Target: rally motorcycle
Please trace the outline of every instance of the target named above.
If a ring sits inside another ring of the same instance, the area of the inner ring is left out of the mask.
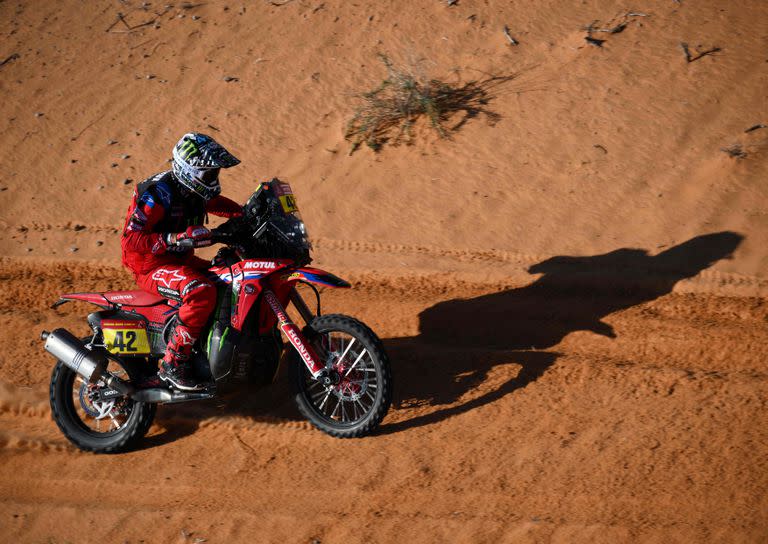
[[[57,358],[50,382],[50,401],[54,419],[65,436],[80,449],[96,452],[117,452],[132,448],[147,434],[155,416],[157,405],[208,399],[233,388],[265,386],[275,379],[282,359],[289,365],[299,410],[315,427],[338,438],[358,437],[371,433],[385,416],[392,401],[391,366],[380,339],[362,322],[341,314],[321,315],[318,287],[349,288],[351,284],[323,270],[310,267],[310,243],[289,184],[275,179],[261,184],[245,204],[243,217],[233,218],[211,231],[214,242],[223,243],[208,272],[218,291],[217,306],[194,347],[190,365],[199,383],[207,384],[199,391],[179,391],[157,380],[158,363],[178,321],[179,299],[165,298],[141,290],[63,294],[53,308],[70,301],[86,301],[102,308],[87,317],[92,334],[82,340],[63,328],[41,333],[47,351]],[[298,283],[308,285],[317,297],[314,313],[297,290]],[[304,322],[302,329],[292,321],[286,309],[290,303]]]

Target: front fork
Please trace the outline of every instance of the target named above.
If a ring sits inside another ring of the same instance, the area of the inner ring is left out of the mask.
[[[310,372],[313,378],[317,378],[323,371],[325,367],[310,344],[302,333],[298,326],[291,321],[282,305],[272,290],[268,289],[264,291],[264,298],[276,316],[278,321],[278,327],[286,336],[297,351]],[[304,320],[309,323],[313,316],[306,304],[294,288],[291,294],[291,299]]]

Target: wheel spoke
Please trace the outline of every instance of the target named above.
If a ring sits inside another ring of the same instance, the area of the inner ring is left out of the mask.
[[[365,407],[359,399],[355,399],[355,402],[357,406],[359,404],[362,410],[362,415],[361,417],[365,415],[367,413],[368,409],[368,408]]]
[[[308,382],[310,383],[310,384],[308,388],[308,392],[315,388],[320,387],[323,391],[325,390],[323,385],[320,381],[312,380]]]
[[[323,389],[319,391],[312,395],[311,396],[311,397],[313,401],[317,401],[324,393],[329,393],[329,391],[327,389],[323,388]]]
[[[349,368],[344,375],[346,377],[355,367],[362,358],[367,352],[365,348],[359,355],[355,361]]]
[[[342,354],[339,358],[335,363],[337,367],[341,365],[341,363],[351,348],[355,341],[355,338],[352,338],[350,342]]]
[[[319,406],[318,409],[322,411],[323,408],[325,404],[330,396],[332,392],[332,389],[329,388],[326,393],[325,397],[322,402]]]
[[[342,400],[341,397],[339,397],[338,402],[336,406],[330,416],[333,419],[336,414],[336,412],[341,404]]]

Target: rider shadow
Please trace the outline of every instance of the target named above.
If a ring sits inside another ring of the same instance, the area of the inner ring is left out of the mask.
[[[456,299],[438,303],[420,313],[420,333],[417,337],[386,340],[385,345],[394,364],[395,384],[395,407],[414,410],[418,415],[402,421],[381,425],[380,434],[387,434],[434,423],[496,401],[538,379],[555,363],[560,354],[547,350],[557,345],[569,334],[576,331],[588,331],[611,338],[617,337],[613,328],[602,320],[608,315],[658,298],[671,292],[677,282],[695,276],[721,259],[729,258],[743,240],[743,235],[728,231],[698,236],[653,256],[647,250],[622,248],[605,254],[584,257],[557,256],[531,266],[528,272],[543,275],[527,286],[469,299]],[[520,370],[511,378],[505,378],[516,369],[504,366],[515,364]],[[500,374],[502,385],[492,386]]]

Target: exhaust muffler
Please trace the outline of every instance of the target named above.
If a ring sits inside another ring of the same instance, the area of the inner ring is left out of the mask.
[[[64,328],[58,328],[51,332],[43,331],[40,338],[46,341],[43,348],[90,383],[96,382],[103,376],[108,362],[105,357],[87,349],[81,341]]]
[[[92,384],[100,380],[108,387],[124,395],[130,395],[135,390],[131,385],[106,371],[107,363],[106,357],[90,350],[76,337],[64,328],[58,328],[51,332],[45,331],[41,332],[41,339],[45,341],[44,349]]]

